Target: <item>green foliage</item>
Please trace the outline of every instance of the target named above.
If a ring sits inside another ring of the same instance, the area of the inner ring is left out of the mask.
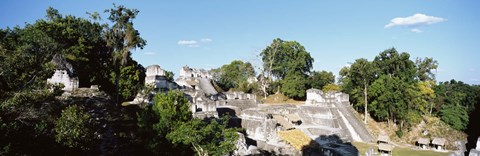
[[[110,13],[109,20],[113,23],[112,27],[107,29],[105,33],[106,42],[109,49],[113,51],[113,60],[115,76],[115,84],[116,98],[116,102],[120,104],[121,103],[120,94],[120,83],[122,68],[127,65],[131,54],[131,50],[138,48],[142,49],[146,45],[146,41],[140,37],[140,33],[134,28],[133,21],[136,17],[139,12],[138,10],[125,8],[123,5],[118,6],[114,5],[114,8],[104,11]]]
[[[82,107],[76,105],[72,105],[63,110],[62,109],[61,117],[56,121],[54,130],[56,134],[55,139],[57,142],[71,148],[75,148],[88,149],[89,143],[93,137],[90,129],[89,128],[91,116],[85,112]]]
[[[228,118],[223,118],[218,121],[215,119],[213,119],[208,123],[199,119],[194,119],[181,125],[181,126],[167,135],[167,138],[175,144],[180,143],[193,146],[198,155],[216,155],[218,156],[228,154],[235,149],[236,141],[238,138],[238,136],[235,129],[231,128],[225,128],[228,122]]]
[[[460,130],[465,130],[469,121],[468,114],[465,107],[460,105],[444,105],[440,111],[441,119],[446,123],[450,125],[455,129]]]
[[[123,101],[128,101],[133,100],[137,93],[143,86],[145,78],[145,68],[141,65],[136,63],[138,62],[134,61],[130,61],[129,60],[128,65],[124,66],[121,67],[119,83],[120,100]],[[112,72],[110,78],[112,84],[115,83],[116,76],[116,72]]]
[[[306,95],[307,85],[307,81],[306,75],[298,74],[288,74],[281,82],[282,87],[281,88],[281,92],[285,95],[291,98],[300,99],[304,99]]]
[[[436,96],[435,101],[437,102],[436,107],[434,113],[437,113],[444,122],[450,125],[454,128],[458,130],[465,130],[467,125],[469,120],[468,115],[474,110],[476,105],[479,102],[476,100],[480,99],[480,86],[471,86],[460,81],[450,80],[452,81],[442,82],[434,87],[435,95]]]
[[[250,78],[254,78],[255,76],[255,71],[251,63],[238,60],[233,60],[230,64],[224,65],[222,67],[215,69],[212,70],[213,75],[216,82],[222,89],[227,91],[232,90],[237,90],[251,93],[251,87],[250,89],[248,85],[249,85],[248,80]]]
[[[227,128],[228,118],[223,118],[220,120],[213,119],[206,121],[192,118],[192,114],[189,109],[189,104],[187,99],[182,92],[174,90],[167,93],[158,93],[154,99],[154,104],[151,109],[148,107],[141,112],[137,113],[139,130],[147,140],[147,145],[154,153],[166,155],[177,154],[187,154],[190,147],[200,155],[224,155],[234,150],[236,141],[238,137],[236,133],[236,129]]]
[[[154,105],[152,106],[153,110],[157,115],[159,120],[158,123],[154,124],[154,129],[160,133],[158,134],[165,136],[169,132],[175,129],[183,123],[192,120],[192,115],[190,111],[189,102],[188,100],[182,92],[175,90],[165,93],[158,93],[154,98]]]
[[[278,38],[273,40],[272,44],[263,50],[260,55],[264,64],[264,69],[271,69],[271,74],[276,77],[280,79],[284,79],[288,74],[300,74],[309,75],[314,60],[302,45],[295,41],[285,41]]]
[[[174,73],[171,71],[165,71],[166,80],[168,81],[172,81],[173,83],[174,79]]]
[[[263,68],[266,72],[266,76],[270,80],[274,80],[273,77],[275,77],[280,83],[276,82],[270,83],[271,86],[275,85],[275,83],[280,84],[280,89],[282,93],[292,98],[302,99],[305,98],[305,92],[308,87],[307,84],[307,76],[311,73],[312,65],[314,60],[302,45],[295,41],[284,41],[278,38],[273,40],[272,44],[268,46],[260,53],[260,57],[262,57],[263,64]],[[278,87],[265,87],[270,89],[273,94]]]
[[[321,72],[313,71],[310,76],[309,79],[310,88],[314,88],[321,89],[328,84],[333,84],[335,81],[335,77],[333,73],[332,72],[322,71]]]
[[[341,89],[339,85],[333,84],[329,84],[325,85],[322,89],[322,90],[324,93],[331,92],[339,92]]]
[[[400,130],[395,131],[395,134],[398,136],[396,137],[402,138],[403,134],[404,136],[402,129],[398,129]]]
[[[115,70],[113,62],[112,48],[107,46],[107,24],[101,24],[97,22],[69,15],[63,16],[55,9],[49,8],[45,19],[38,19],[32,24],[27,24],[23,27],[0,29],[0,116],[1,120],[0,127],[0,155],[36,155],[41,154],[50,155],[65,155],[66,151],[75,151],[85,147],[79,147],[72,150],[69,146],[77,146],[74,138],[79,136],[63,134],[60,138],[64,140],[70,140],[70,145],[64,145],[56,142],[57,136],[54,129],[62,109],[67,102],[54,97],[61,94],[60,86],[53,86],[53,91],[48,89],[52,85],[47,85],[45,80],[51,77],[55,68],[51,61],[54,55],[59,55],[65,58],[67,62],[71,64],[75,70],[73,74],[79,78],[81,87],[88,87],[93,84],[99,85],[100,89],[110,94],[114,94],[115,83],[110,81],[110,74]],[[121,82],[123,86],[122,95],[130,98],[136,94],[136,86],[143,84],[143,68],[134,61],[129,61],[124,68]],[[125,55],[127,60],[132,60],[131,55]]]
[[[417,69],[417,75],[419,80],[422,81],[430,81],[435,80],[435,76],[432,72],[432,70],[436,70],[438,67],[438,62],[432,58],[425,57],[424,59],[418,58],[415,60],[415,64]]]
[[[377,68],[378,69],[376,74],[379,75],[388,75],[391,77],[397,77],[409,84],[413,83],[416,75],[416,70],[415,63],[409,59],[410,55],[409,54],[404,52],[399,54],[395,48],[391,48],[386,50],[382,52],[377,56],[375,58],[373,62]]]

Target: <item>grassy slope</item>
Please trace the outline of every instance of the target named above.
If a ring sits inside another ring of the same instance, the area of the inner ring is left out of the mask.
[[[261,98],[261,101],[265,104],[304,104],[304,101],[298,101],[291,99],[284,95],[280,93],[275,93],[277,94],[270,95],[265,99],[262,98],[264,97],[258,97],[256,98]]]

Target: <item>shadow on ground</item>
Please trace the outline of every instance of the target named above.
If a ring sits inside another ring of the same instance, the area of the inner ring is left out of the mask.
[[[310,142],[310,144],[302,149],[302,155],[307,156],[322,156],[326,155],[341,156],[357,156],[359,153],[358,149],[352,144],[349,142],[345,142],[341,140],[339,136],[335,134],[331,135],[322,135],[318,137],[313,141]]]

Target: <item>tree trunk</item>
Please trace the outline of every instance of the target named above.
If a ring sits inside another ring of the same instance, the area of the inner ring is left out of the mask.
[[[119,100],[119,87],[120,71],[120,67],[117,67],[115,82],[116,98],[115,102],[118,104],[120,103]]]
[[[365,114],[364,123],[367,124],[368,112],[368,108],[367,104],[368,106],[367,102],[368,104],[367,95],[367,86],[368,85],[364,84],[364,103],[365,101],[364,106],[365,106],[364,110],[365,108],[364,112],[365,110],[364,116]]]
[[[430,112],[429,110],[430,117],[432,115],[433,103],[430,103]]]

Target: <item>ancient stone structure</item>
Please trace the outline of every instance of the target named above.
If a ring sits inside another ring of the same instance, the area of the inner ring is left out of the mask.
[[[166,92],[170,90],[177,89],[178,85],[174,82],[170,81],[167,79],[165,70],[161,69],[162,68],[158,65],[151,65],[146,68],[145,86],[150,87],[154,90],[146,89],[148,90],[143,90],[138,93],[133,101],[128,102],[128,104],[151,104],[153,99],[153,95],[157,93],[158,92]]]
[[[175,82],[168,81],[164,70],[158,65],[151,65],[146,68],[146,72],[145,83],[147,85],[152,85],[154,88],[155,89],[159,91],[166,91],[178,88],[175,86],[177,86]]]
[[[185,78],[192,78],[190,77],[197,78],[205,78],[212,79],[212,75],[206,70],[202,69],[198,69],[187,67],[189,66],[184,66],[180,71],[180,77]]]
[[[473,149],[472,147],[471,151],[470,149],[469,156],[480,156],[480,136],[477,140],[476,144],[476,148]]]
[[[348,94],[342,93],[338,93],[332,92],[324,93],[321,90],[312,88],[313,89],[309,89],[305,92],[307,93],[307,98],[305,104],[310,105],[326,104],[333,103],[347,103],[349,102],[349,98]]]
[[[227,100],[233,100],[237,99],[242,100],[254,100],[256,99],[256,95],[252,94],[248,94],[243,92],[227,92],[225,93],[224,93],[226,97]]]
[[[340,93],[329,93],[325,94],[317,89],[310,89],[307,94],[307,101],[305,105],[291,105],[287,104],[281,105],[268,105],[260,104],[254,105],[238,102],[247,100],[240,95],[232,93],[225,93],[228,100],[225,104],[216,108],[226,108],[234,110],[241,122],[241,127],[245,129],[246,134],[245,137],[256,142],[255,146],[261,149],[272,152],[282,152],[277,154],[295,155],[296,154],[289,144],[281,139],[277,134],[278,132],[295,129],[299,130],[316,142],[321,146],[325,155],[330,152],[351,151],[355,152],[354,148],[350,148],[346,145],[339,142],[364,141],[371,141],[371,136],[359,119],[355,120],[351,111],[349,108],[348,95]],[[332,141],[331,138],[337,138],[337,141]],[[363,127],[363,130],[358,127]]]
[[[48,79],[47,78],[47,83],[54,84],[63,84],[64,86],[63,90],[66,91],[70,91],[70,92],[79,87],[79,81],[77,77],[75,77],[75,72],[71,64],[67,62],[65,58],[58,54],[56,54],[53,58],[51,62],[55,65],[55,71],[52,77]]]

